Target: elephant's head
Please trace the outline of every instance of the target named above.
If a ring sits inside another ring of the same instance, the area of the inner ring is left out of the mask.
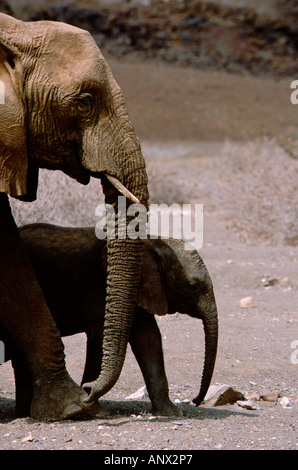
[[[145,252],[140,281],[140,285],[137,300],[137,304],[153,314],[159,315],[172,314],[176,312],[188,314],[192,317],[202,319],[205,333],[205,358],[200,390],[198,395],[193,401],[197,406],[203,401],[210,384],[213,373],[217,353],[218,331],[218,316],[212,281],[205,265],[198,252],[189,245],[187,247],[183,241],[174,239],[162,240],[163,239],[151,240],[147,239],[145,243]]]
[[[148,200],[147,177],[143,155],[132,124],[129,119],[122,93],[98,47],[88,32],[65,24],[45,21],[26,23],[0,13],[0,79],[4,96],[0,105],[0,191],[30,202],[35,199],[38,181],[38,168],[61,170],[83,184],[87,184],[91,176],[101,179],[107,202],[116,206],[120,190],[133,202],[139,202],[147,208]],[[123,364],[130,328],[138,283],[143,244],[139,240],[115,239],[108,242],[108,275],[103,364],[101,374],[97,382],[91,384],[90,401],[107,392],[117,380]]]

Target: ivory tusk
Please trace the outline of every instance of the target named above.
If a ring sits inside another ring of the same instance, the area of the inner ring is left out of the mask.
[[[140,204],[140,203],[139,199],[134,196],[118,179],[112,176],[105,172],[104,173],[104,174],[106,177],[117,190],[131,201],[136,204]]]

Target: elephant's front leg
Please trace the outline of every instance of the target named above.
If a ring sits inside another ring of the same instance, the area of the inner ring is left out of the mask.
[[[0,193],[0,211],[2,227],[0,233],[0,318],[4,327],[18,346],[27,363],[33,382],[33,397],[31,405],[31,417],[38,419],[64,419],[80,412],[87,406],[82,402],[86,394],[70,377],[66,371],[63,347],[59,331],[51,315],[42,293],[22,240],[11,213],[7,196]]]
[[[165,371],[163,355],[161,335],[154,316],[143,309],[137,306],[130,338],[130,344],[133,352],[141,369],[152,405],[152,414],[166,416],[181,416],[182,412],[173,404],[169,398],[168,382]]]

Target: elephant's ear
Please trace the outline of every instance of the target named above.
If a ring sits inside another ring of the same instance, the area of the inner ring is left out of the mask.
[[[158,315],[164,315],[168,313],[168,303],[165,290],[163,284],[155,254],[150,248],[146,246],[143,261],[138,294],[137,299],[137,305],[145,309],[150,313]]]
[[[142,266],[137,300],[137,305],[147,310],[149,313],[159,315],[164,315],[168,313],[168,303],[159,268],[155,251],[145,242],[145,249]],[[101,249],[101,257],[104,269],[107,273],[107,249],[106,244]]]
[[[22,87],[21,78],[22,74],[21,65],[15,58],[13,54],[6,45],[1,44],[0,39],[0,191],[23,200],[32,200],[36,199],[36,195],[38,176],[38,169],[28,165],[27,144],[27,137],[25,107],[22,96]]]

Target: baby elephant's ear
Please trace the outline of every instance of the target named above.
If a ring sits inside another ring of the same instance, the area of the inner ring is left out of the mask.
[[[14,55],[7,47],[2,44],[0,39],[0,192],[5,192],[12,196],[27,200],[32,200],[36,199],[37,180],[38,170],[34,168],[28,168],[27,143],[27,134],[24,103],[22,97],[21,68],[21,64],[16,61]]]
[[[156,258],[154,257],[150,248],[146,247],[145,250],[142,267],[138,294],[137,299],[137,305],[147,310],[149,313],[159,315],[164,315],[168,313],[168,303],[165,290],[163,284],[159,270]]]

